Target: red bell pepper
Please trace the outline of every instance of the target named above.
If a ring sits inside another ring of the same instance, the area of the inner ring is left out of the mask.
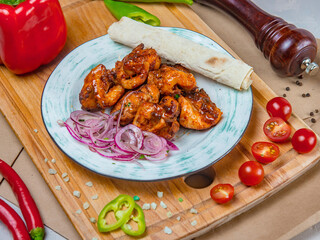
[[[16,74],[21,74],[33,71],[42,65],[50,62],[55,58],[65,45],[67,34],[67,29],[66,24],[62,10],[58,0],[27,0],[15,6],[11,6],[6,4],[0,4],[0,63],[2,62],[7,68]]]

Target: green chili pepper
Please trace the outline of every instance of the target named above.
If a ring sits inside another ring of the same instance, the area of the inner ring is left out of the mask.
[[[115,17],[119,20],[124,16],[125,16],[134,20],[148,24],[154,26],[158,26],[160,25],[160,21],[157,17],[146,11],[134,5],[128,3],[115,1],[111,0],[104,0],[105,4],[112,14]]]
[[[127,222],[128,222],[133,211],[135,207],[135,203],[132,197],[128,195],[121,194],[116,198],[107,204],[102,210],[99,215],[97,224],[99,232],[107,232],[115,230],[121,227]],[[105,219],[108,212],[111,212],[109,211],[113,211],[116,217],[117,221],[116,223],[111,224],[107,224],[106,219]],[[126,208],[125,210],[121,210],[121,209],[124,205]]]
[[[134,236],[138,236],[142,235],[145,231],[146,227],[144,214],[142,208],[137,204],[135,204],[134,209],[137,213],[136,216],[132,215],[131,216],[127,222],[121,226],[121,228],[127,235]],[[136,230],[132,230],[131,226],[128,226],[130,225],[126,223],[130,221],[130,219],[131,219],[137,223],[138,227],[138,229]],[[116,219],[119,219],[123,218],[123,214],[124,214],[122,210],[116,212]]]
[[[176,3],[182,3],[186,4],[191,5],[193,4],[193,0],[120,0],[118,1],[129,2],[137,2],[150,3],[161,2]]]

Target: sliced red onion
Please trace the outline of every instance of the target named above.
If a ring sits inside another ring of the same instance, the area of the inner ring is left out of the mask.
[[[167,143],[168,144],[166,144],[169,150],[171,150],[178,151],[179,149],[174,143],[166,139],[165,139]]]
[[[145,158],[150,161],[162,161],[167,159],[168,155],[168,150],[164,149],[162,151],[157,154],[153,155],[145,155]]]
[[[132,124],[120,128],[119,123],[122,110],[121,108],[117,121],[115,120],[116,112],[111,115],[101,112],[93,113],[80,110],[72,112],[69,118],[64,122],[60,120],[56,122],[61,126],[65,126],[72,137],[76,140],[88,146],[90,150],[104,157],[119,161],[126,161],[135,162],[143,167],[143,166],[135,160],[143,158],[152,161],[161,161],[167,158],[169,150],[178,150],[177,146],[171,142],[150,132],[144,131]]]

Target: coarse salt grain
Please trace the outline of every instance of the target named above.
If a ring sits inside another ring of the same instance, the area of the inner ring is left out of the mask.
[[[96,195],[98,194],[94,195],[90,198],[93,200],[97,200],[98,199],[98,195]]]
[[[176,218],[179,222],[181,219],[181,217],[179,216]]]
[[[36,129],[34,129],[34,132],[37,133],[39,131]]]
[[[165,209],[167,208],[167,205],[162,201],[161,200],[160,205],[161,207]]]
[[[91,187],[93,186],[93,184],[90,180],[89,182],[85,183],[86,186]]]
[[[46,158],[44,160],[46,164],[48,161],[48,159]]]
[[[191,208],[190,211],[190,213],[195,214],[199,213],[198,212],[195,208]]]
[[[151,203],[151,208],[155,210],[157,208],[157,204],[154,202]]]
[[[53,169],[49,168],[51,169],[48,170],[49,174],[53,175],[57,173],[57,171]]]
[[[81,191],[74,191],[73,194],[75,197],[80,198],[81,193],[79,192]]]
[[[157,194],[158,197],[161,198],[163,197],[163,192],[158,191]]]
[[[172,234],[172,231],[169,227],[165,226],[164,231],[165,233],[169,235]]]
[[[172,215],[171,211],[169,211],[168,210],[167,215],[168,218],[172,217],[173,213]]]
[[[60,189],[61,191],[61,186],[57,185],[59,186],[55,186],[55,189],[59,191]]]
[[[91,205],[87,202],[86,201],[83,205],[83,207],[86,211],[89,207]]]
[[[77,214],[81,214],[82,212],[79,208],[76,212]]]
[[[96,223],[96,219],[92,217],[91,219],[90,217],[90,222],[92,223]]]
[[[69,180],[69,177],[65,177],[64,180],[65,182],[69,182],[70,178]]]
[[[68,176],[69,175],[65,172],[61,175],[62,177],[63,178],[64,178]]]
[[[195,220],[191,222],[192,227],[193,226],[196,226],[197,225],[197,221]]]
[[[145,203],[142,207],[143,210],[149,210],[150,208],[150,204],[149,203]]]
[[[93,236],[92,240],[100,240],[98,238],[94,237]]]
[[[57,162],[55,161],[57,160],[53,159],[51,161],[53,164]]]

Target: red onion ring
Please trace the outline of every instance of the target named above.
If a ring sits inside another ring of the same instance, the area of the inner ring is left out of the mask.
[[[95,152],[101,156],[118,161],[124,161],[131,162],[140,159],[145,159],[151,161],[162,161],[168,158],[168,151],[172,150],[176,151],[179,150],[177,146],[171,142],[151,132],[143,131],[132,123],[124,127],[120,127],[120,118],[123,108],[121,108],[117,121],[115,118],[118,112],[110,115],[101,112],[93,113],[81,110],[78,110],[71,113],[69,118],[64,122],[60,120],[56,122],[61,126],[66,127],[71,136],[76,140],[88,146],[91,151]],[[129,93],[126,97],[130,95]]]

